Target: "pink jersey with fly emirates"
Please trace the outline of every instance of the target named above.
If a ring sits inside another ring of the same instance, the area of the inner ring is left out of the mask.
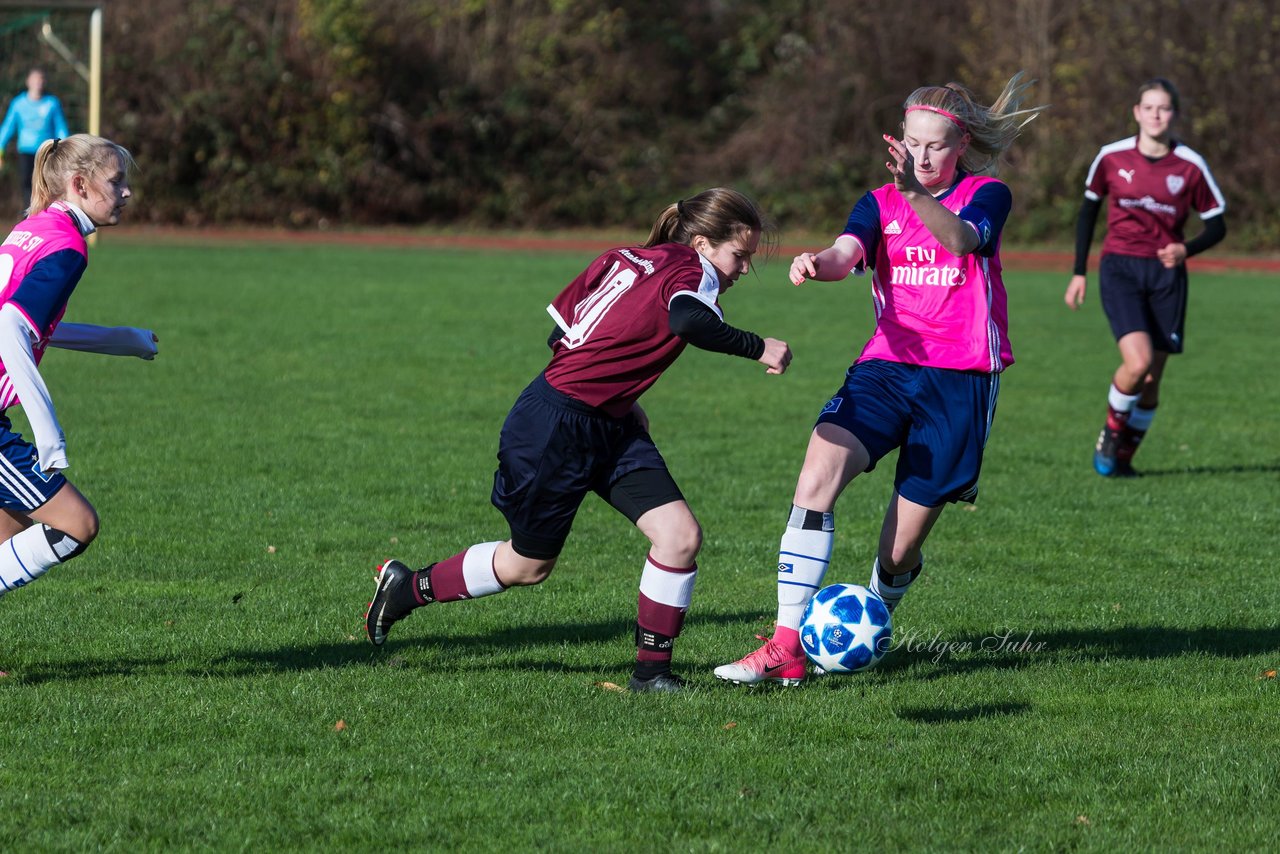
[[[1000,372],[1014,361],[1007,333],[1007,304],[997,249],[990,258],[973,253],[956,258],[937,241],[891,183],[871,192],[879,205],[881,235],[875,257],[867,259],[873,270],[872,288],[878,326],[857,361],[876,359],[929,367],[969,371]],[[978,188],[997,179],[966,174],[939,202],[957,214],[973,197]]]
[[[40,362],[50,337],[66,311],[66,301],[78,280],[87,251],[85,239],[64,206],[55,205],[19,223],[0,246],[0,282],[5,283],[0,295],[0,306],[12,302],[39,332],[40,340],[32,347],[36,364]],[[28,276],[39,262],[54,255],[64,251],[76,252],[82,264],[70,280],[60,276],[47,280],[45,275]],[[0,411],[18,402],[7,373],[0,363]],[[39,304],[41,317],[33,317],[29,308]]]

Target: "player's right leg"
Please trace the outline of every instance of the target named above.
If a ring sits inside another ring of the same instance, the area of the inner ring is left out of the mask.
[[[766,681],[788,686],[800,685],[806,675],[806,661],[800,642],[799,627],[805,608],[812,597],[821,587],[831,556],[834,540],[834,504],[847,483],[869,466],[870,455],[863,445],[849,430],[832,423],[820,423],[813,432],[779,549],[777,586],[778,606],[776,627],[772,638],[757,636],[765,644],[738,661],[716,668],[714,674],[720,679],[738,684],[755,684]]]

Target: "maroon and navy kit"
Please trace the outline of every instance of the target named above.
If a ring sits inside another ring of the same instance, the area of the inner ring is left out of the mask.
[[[683,498],[651,438],[631,409],[689,344],[754,359],[763,354],[764,339],[725,324],[718,302],[720,279],[714,267],[689,245],[663,244],[655,247],[611,249],[595,260],[551,302],[547,310],[556,323],[550,364],[519,396],[502,428],[492,499],[510,525],[514,550],[527,557],[543,559],[558,556],[582,500],[592,490],[634,522],[646,511]]]
[[[1224,198],[1202,156],[1176,140],[1167,154],[1156,159],[1140,153],[1137,136],[1104,145],[1089,169],[1077,232],[1076,275],[1086,274],[1088,249],[1102,197],[1109,197],[1106,233],[1099,270],[1099,298],[1116,340],[1132,332],[1147,332],[1157,352],[1178,353],[1183,351],[1188,284],[1185,264],[1166,269],[1155,253],[1172,243],[1184,243],[1189,258],[1217,243],[1226,234],[1222,216],[1226,206]],[[1184,226],[1193,210],[1205,221],[1205,230],[1190,242],[1184,238]]]

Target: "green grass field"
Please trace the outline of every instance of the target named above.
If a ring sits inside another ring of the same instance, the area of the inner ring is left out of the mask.
[[[796,362],[782,378],[750,362],[691,350],[645,398],[655,437],[707,532],[699,583],[676,663],[697,689],[680,696],[628,696],[600,683],[626,683],[644,538],[604,504],[588,499],[557,570],[544,586],[417,612],[376,652],[360,630],[375,564],[392,555],[418,566],[506,532],[488,498],[499,426],[514,396],[545,363],[548,299],[590,259],[585,255],[306,247],[149,245],[106,237],[73,301],[68,320],[153,327],[162,339],[156,363],[52,351],[43,366],[68,437],[72,480],[100,510],[103,531],[89,553],[0,602],[0,714],[2,718],[0,839],[7,849],[754,851],[777,850],[1255,850],[1275,847],[1279,776],[1274,748],[1280,637],[1275,549],[1280,531],[1280,389],[1273,379],[1280,292],[1266,275],[1193,273],[1187,354],[1171,363],[1159,417],[1137,461],[1143,480],[1103,481],[1088,465],[1115,353],[1095,298],[1077,315],[1061,305],[1065,273],[1008,272],[1016,365],[1006,374],[977,507],[950,507],[929,541],[927,572],[896,615],[897,647],[875,672],[815,680],[796,691],[735,689],[712,678],[711,669],[750,650],[774,617],[776,548],[812,420],[871,328],[866,279],[792,289],[777,258],[724,298],[731,321],[791,343]],[[832,581],[865,582],[891,479],[891,460],[852,485],[839,505]]]

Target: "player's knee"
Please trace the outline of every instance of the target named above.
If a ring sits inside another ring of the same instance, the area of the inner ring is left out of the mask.
[[[99,532],[99,516],[91,505],[85,504],[79,511],[69,518],[63,519],[58,528],[66,534],[74,538],[81,546],[81,551],[95,539]]]
[[[679,566],[689,566],[694,562],[702,546],[703,534],[701,526],[692,516],[678,524],[670,526],[652,539],[655,552],[660,552],[671,564]]]
[[[797,506],[809,509],[818,508],[830,508],[840,487],[837,473],[816,466],[804,466],[797,481],[794,502]]]

